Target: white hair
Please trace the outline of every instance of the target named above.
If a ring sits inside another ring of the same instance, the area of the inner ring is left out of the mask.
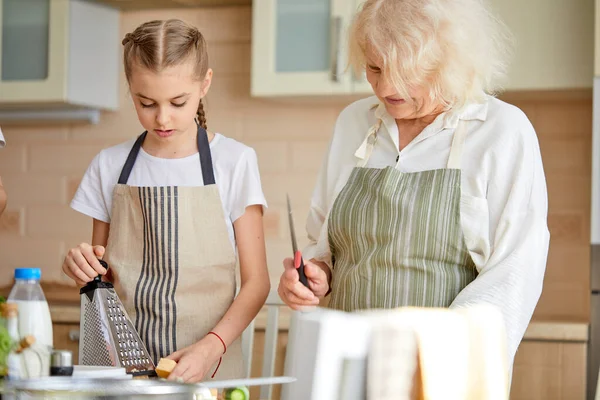
[[[504,24],[492,14],[485,0],[367,0],[362,5],[352,22],[349,33],[349,62],[359,77],[367,62],[367,49],[381,60],[380,70],[404,98],[409,98],[408,89],[415,86],[428,88],[431,99],[448,108],[459,108],[471,102],[482,102],[486,94],[495,95],[501,90],[502,81],[505,77],[512,48],[512,36]]]

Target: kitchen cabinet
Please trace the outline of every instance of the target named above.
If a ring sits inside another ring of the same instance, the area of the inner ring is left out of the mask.
[[[137,0],[133,1],[113,0],[91,0],[117,8],[123,11],[133,11],[159,9],[174,8],[208,7],[246,6],[251,5],[252,0]]]
[[[587,347],[586,343],[565,341],[547,341],[525,340],[521,345],[516,355],[513,370],[513,376],[510,396],[510,400],[545,400],[586,399],[586,353]]]
[[[529,90],[592,89],[594,54],[594,0],[492,0],[492,6],[512,32],[515,40],[515,49],[510,67],[506,90]]]
[[[72,357],[73,364],[78,364],[79,350],[79,322],[75,323],[53,323],[53,333],[54,349],[65,350],[71,350],[73,359]]]
[[[341,0],[305,0],[301,2],[296,0],[254,0],[252,11],[252,65],[251,92],[253,96],[324,95],[352,94],[354,84],[350,71],[346,70],[347,58],[347,29],[355,8],[355,1]]]
[[[80,306],[78,300],[78,290],[72,287],[53,284],[54,285],[43,285],[44,292],[49,303],[53,327],[53,348],[59,350],[71,350],[74,364],[78,364],[80,327]]]
[[[251,94],[257,97],[345,95],[372,95],[372,90],[364,76],[356,77],[347,67],[347,33],[350,22],[362,0],[309,0],[301,2],[290,0],[253,0],[252,60]],[[594,68],[594,0],[529,0],[525,2],[518,0],[492,0],[491,5],[513,34],[515,46],[504,88],[510,91],[529,91],[591,88]]]
[[[102,5],[80,0],[37,0],[33,1],[11,0],[0,0],[0,110],[4,112],[25,109],[89,108],[113,110],[118,107],[120,31],[118,10]]]

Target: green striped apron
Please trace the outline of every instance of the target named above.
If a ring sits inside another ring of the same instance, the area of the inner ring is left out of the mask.
[[[407,306],[428,307],[448,307],[463,288],[476,278],[477,271],[465,243],[460,221],[461,179],[460,160],[466,133],[465,122],[460,121],[453,137],[447,168],[411,173],[403,173],[390,166],[382,169],[365,167],[377,140],[377,136],[382,120],[378,121],[367,133],[366,155],[353,170],[346,184],[336,199],[330,213],[328,227],[328,237],[333,263],[330,308],[347,311]]]

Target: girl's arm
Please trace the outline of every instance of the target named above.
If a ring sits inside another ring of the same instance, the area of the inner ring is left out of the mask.
[[[226,313],[213,330],[219,335],[228,346],[243,333],[246,328],[259,312],[268,297],[270,286],[269,276],[267,266],[262,214],[262,205],[253,205],[246,208],[245,213],[233,223],[239,256],[241,280],[241,287],[238,295]],[[213,337],[219,346],[218,338]]]
[[[92,244],[92,246],[99,246],[106,247],[108,239],[110,224],[96,219],[93,220]]]

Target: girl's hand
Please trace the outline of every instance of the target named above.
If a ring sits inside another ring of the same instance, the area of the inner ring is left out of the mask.
[[[304,286],[299,280],[299,275],[294,265],[294,259],[290,258],[286,258],[283,263],[284,265],[284,271],[281,276],[278,291],[280,297],[291,309],[298,310],[307,307],[317,306],[320,301],[319,299],[325,296],[329,289],[328,277],[323,269],[311,261],[304,261],[305,266],[304,270],[309,284],[310,289]]]
[[[69,250],[62,265],[62,269],[64,273],[76,282],[79,286],[83,286],[99,275],[105,275],[107,271],[99,262],[97,258],[102,258],[106,249],[102,246],[92,246],[86,243],[83,243],[78,246]]]
[[[223,354],[223,346],[219,339],[212,335],[207,335],[198,342],[183,349],[179,350],[166,358],[176,361],[177,365],[169,375],[168,380],[175,381],[182,381],[186,383],[199,383],[210,371],[209,370],[219,359]]]

